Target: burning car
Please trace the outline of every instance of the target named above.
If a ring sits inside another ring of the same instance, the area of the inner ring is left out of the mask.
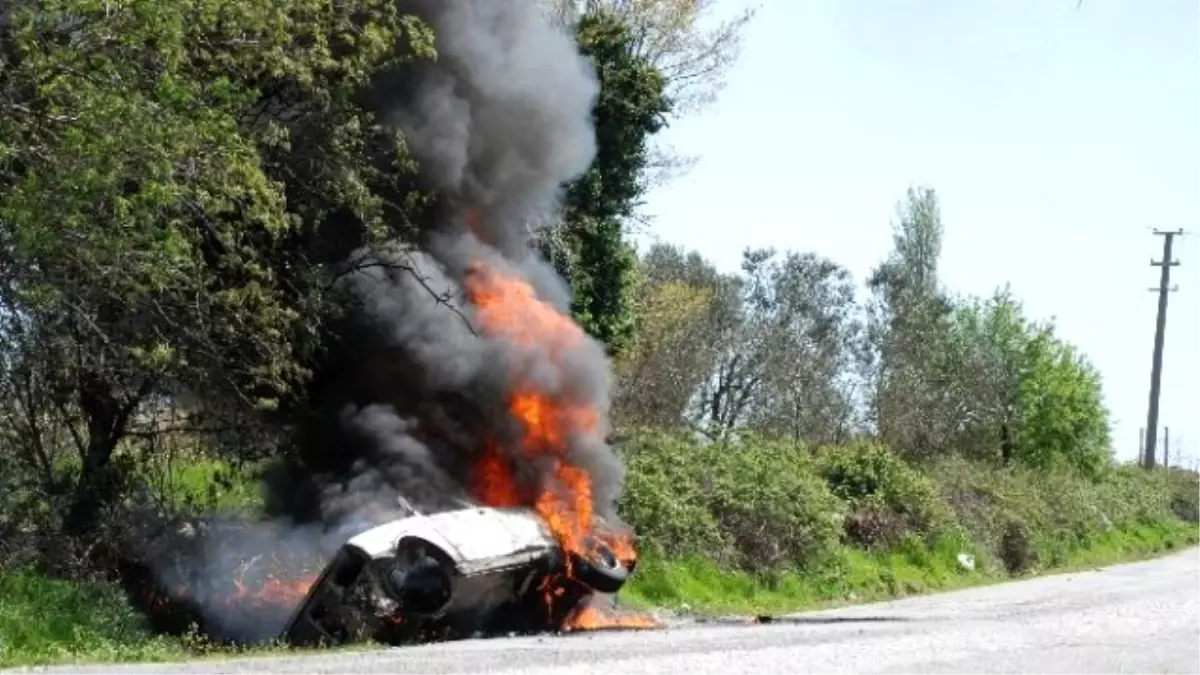
[[[374,74],[355,102],[372,110],[375,121],[402,135],[417,175],[391,174],[390,143],[371,147],[374,176],[362,183],[366,200],[350,209],[333,202],[313,212],[313,242],[334,281],[327,295],[332,310],[314,328],[312,364],[288,422],[278,470],[264,484],[271,521],[227,534],[193,537],[187,556],[172,546],[154,560],[154,575],[174,605],[195,607],[207,635],[241,644],[279,638],[297,645],[370,639],[394,644],[464,635],[656,624],[647,617],[623,617],[603,608],[604,596],[621,588],[636,560],[632,536],[617,527],[625,467],[610,438],[614,380],[608,348],[579,323],[571,310],[575,293],[553,262],[540,255],[537,230],[557,220],[564,187],[588,172],[597,150],[593,114],[600,87],[592,61],[535,0],[406,0],[399,11],[420,17],[435,36],[437,59],[409,59]],[[392,514],[393,496],[402,494],[423,510]],[[376,236],[394,230],[400,239],[384,245]],[[311,132],[298,118],[286,131]]]
[[[544,630],[571,626],[571,618],[587,615],[587,600],[593,593],[614,594],[624,585],[636,562],[622,559],[601,533],[589,537],[584,551],[566,551],[537,513],[526,508],[493,508],[463,502],[461,508],[426,515],[405,502],[401,506],[409,515],[371,528],[348,539],[318,578],[289,621],[283,637],[292,645],[335,644],[373,638],[393,644],[450,635]]]

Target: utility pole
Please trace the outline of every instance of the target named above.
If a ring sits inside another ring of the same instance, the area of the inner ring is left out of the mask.
[[[1179,262],[1171,259],[1172,244],[1174,237],[1183,235],[1183,230],[1169,231],[1154,230],[1154,235],[1164,236],[1164,245],[1163,260],[1157,261],[1151,260],[1151,266],[1161,267],[1160,283],[1157,291],[1159,295],[1154,344],[1148,414],[1146,427],[1147,433],[1144,455],[1144,465],[1146,469],[1154,468],[1156,457],[1156,449],[1163,346],[1169,292],[1173,291],[1169,284],[1171,267],[1178,266]]]
[[[1164,440],[1163,463],[1164,468],[1169,470],[1170,466],[1169,443],[1170,436],[1169,435],[1169,427],[1164,427]]]

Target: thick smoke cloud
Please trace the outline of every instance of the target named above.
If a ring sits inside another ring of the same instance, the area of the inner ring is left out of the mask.
[[[386,119],[402,128],[432,188],[457,199],[480,214],[479,235],[509,259],[521,261],[527,257],[526,226],[552,217],[561,185],[585,172],[596,151],[590,115],[599,88],[591,64],[580,55],[571,36],[548,23],[535,1],[526,0],[420,0],[401,3],[401,7],[423,17],[434,30],[439,57],[435,63],[420,64],[405,87],[380,92]],[[405,97],[387,101],[389,92]]]
[[[465,276],[474,260],[527,281],[542,299],[566,313],[570,292],[551,267],[537,257],[530,246],[530,230],[553,218],[563,185],[585,172],[596,151],[590,113],[599,89],[591,63],[580,55],[572,37],[549,23],[534,0],[408,0],[399,5],[424,19],[434,30],[438,58],[376,83],[372,98],[385,121],[403,131],[427,186],[445,198],[445,208],[425,226],[421,251],[359,252],[358,272],[347,277],[341,289],[359,314],[342,336],[343,352],[327,392],[330,416],[322,419],[325,432],[311,435],[324,447],[309,447],[309,456],[339,453],[344,457],[319,490],[321,520],[334,523],[386,502],[392,490],[427,508],[444,508],[447,498],[463,496],[473,462],[490,438],[520,457],[520,437],[506,405],[515,381],[533,385],[556,399],[608,412],[609,368],[602,347],[588,339],[553,361],[543,345],[515,345],[478,334],[470,307],[461,304]],[[567,457],[592,475],[597,512],[612,518],[622,469],[601,436],[574,438]],[[518,466],[522,480],[537,482],[542,466]],[[328,427],[335,408],[338,422]],[[367,254],[376,264],[361,264]]]
[[[507,407],[516,382],[568,404],[587,406],[601,415],[601,429],[568,440],[567,459],[590,474],[596,513],[613,522],[622,479],[621,465],[605,442],[610,370],[602,347],[586,337],[565,353],[550,354],[548,345],[513,343],[480,333],[472,306],[463,302],[463,290],[472,262],[526,280],[543,300],[566,313],[570,294],[563,281],[530,248],[530,231],[553,218],[562,187],[587,169],[596,151],[590,113],[599,89],[590,63],[580,55],[571,36],[547,22],[535,0],[400,0],[401,11],[420,15],[435,30],[438,57],[377,81],[368,97],[386,122],[402,130],[421,168],[421,180],[444,199],[443,208],[423,225],[420,250],[397,244],[393,251],[356,251],[354,272],[343,275],[337,289],[350,312],[336,330],[336,346],[318,373],[313,387],[312,418],[300,434],[299,461],[267,480],[268,506],[279,518],[248,535],[260,546],[309,558],[327,558],[348,534],[397,516],[398,495],[430,512],[453,507],[458,499],[469,498],[472,467],[489,442],[515,459],[518,481],[536,486],[548,472],[521,451],[522,433]],[[227,634],[242,639],[268,638],[278,623],[238,616],[218,601],[200,602]],[[246,547],[219,537],[209,544],[203,576],[215,581],[225,578]]]

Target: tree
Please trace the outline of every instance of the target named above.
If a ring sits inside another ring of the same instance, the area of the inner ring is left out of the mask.
[[[951,319],[948,347],[954,375],[952,387],[957,405],[958,431],[954,445],[960,453],[985,459],[995,459],[998,449],[1001,460],[1008,462],[1014,459],[1016,435],[1021,424],[1020,395],[1024,352],[1034,328],[1025,320],[1020,306],[1005,287],[985,302],[975,299],[958,302]]]
[[[740,54],[744,29],[757,12],[753,9],[746,9],[709,27],[704,26],[712,11],[715,0],[548,0],[551,9],[562,22],[569,23],[589,14],[606,13],[613,15],[630,28],[630,44],[634,55],[647,61],[662,73],[667,81],[667,95],[678,104],[677,113],[682,114],[693,112],[715,100],[725,85],[729,68]]]
[[[852,341],[857,329],[853,325],[854,302],[851,276],[845,269],[812,253],[789,253],[780,260],[773,248],[744,252],[737,321],[717,323],[713,341],[719,348],[714,368],[697,394],[698,416],[710,435],[718,438],[742,426],[815,443],[836,441],[846,432],[850,417],[850,400],[840,375],[851,354]]]
[[[854,344],[859,331],[853,281],[849,272],[832,261],[810,253],[803,254],[789,253],[780,261],[774,262],[767,268],[766,283],[756,282],[754,306],[759,314],[754,321],[761,329],[778,333],[776,352],[768,358],[760,399],[751,411],[747,426],[769,436],[786,437],[814,444],[842,442],[849,434],[853,421],[852,383],[845,377],[852,365]]]
[[[615,423],[619,426],[650,426],[664,429],[682,424],[691,397],[705,374],[702,357],[696,350],[699,336],[703,334],[703,322],[712,298],[711,292],[679,281],[672,281],[656,284],[643,281],[638,286],[636,297],[637,330],[629,348],[614,365],[618,383],[614,408]]]
[[[941,248],[942,225],[936,195],[930,188],[909,188],[905,201],[899,208],[893,236],[894,247],[887,260],[874,270],[867,284],[874,298],[868,307],[868,328],[860,356],[871,391],[869,399],[870,417],[878,434],[890,445],[910,454],[923,455],[947,450],[954,428],[954,400],[948,393],[949,365],[946,360],[947,329],[951,305],[941,292],[937,272]]]
[[[1031,466],[1044,467],[1056,464],[1066,464],[1088,475],[1095,475],[1111,461],[1110,435],[1107,410],[1104,406],[1100,376],[1093,366],[1072,346],[1057,339],[1048,326],[1037,332],[1029,342],[1024,353],[1025,369],[1020,388],[1021,426],[1018,432],[1015,454],[1019,460]]]
[[[636,330],[630,347],[615,360],[618,382],[613,413],[619,425],[653,425],[669,428],[689,422],[696,393],[715,365],[720,347],[716,339],[726,327],[738,320],[739,293],[737,279],[718,272],[711,263],[695,252],[687,252],[679,247],[659,244],[651,247],[641,258],[637,267],[636,304]]]
[[[686,421],[715,439],[740,428],[817,443],[837,441],[850,429],[852,405],[848,373],[857,326],[852,280],[847,270],[813,253],[779,255],[772,249],[745,251],[740,275],[723,275],[698,254],[672,246],[656,245],[641,260],[639,332],[630,353],[618,362],[619,386],[618,420],[672,427]]]
[[[572,24],[582,16],[603,12],[614,15],[629,27],[630,47],[633,55],[645,60],[663,74],[666,80],[665,95],[674,102],[674,114],[683,115],[695,112],[714,101],[723,89],[729,69],[740,54],[744,30],[755,14],[755,9],[746,9],[706,27],[715,4],[714,0],[545,0],[550,11],[564,24]],[[692,160],[660,145],[654,149],[650,164],[653,182],[660,182],[687,166]]]
[[[630,29],[620,18],[603,11],[586,14],[575,28],[581,52],[592,59],[600,85],[600,94],[593,111],[597,154],[588,172],[568,187],[564,202],[563,224],[547,247],[561,274],[570,280],[573,290],[573,313],[584,329],[607,345],[612,353],[619,352],[627,343],[633,331],[632,288],[635,253],[624,237],[623,222],[632,215],[637,200],[646,189],[646,171],[649,138],[661,129],[672,104],[664,93],[665,82],[661,71],[633,50]]]
[[[306,1],[270,5],[233,0],[216,3],[135,0],[117,5],[97,0],[18,1],[5,4],[0,30],[0,225],[0,306],[23,327],[25,351],[9,355],[11,362],[54,381],[48,390],[80,450],[81,466],[67,529],[77,534],[89,530],[118,482],[112,455],[141,404],[153,395],[190,396],[246,416],[277,409],[307,378],[306,360],[316,348],[326,282],[319,263],[338,259],[346,243],[395,236],[395,214],[412,194],[403,169],[410,165],[399,136],[381,126],[355,96],[374,73],[432,53],[427,29],[386,0],[353,0],[335,5]]]
[[[961,452],[981,458],[1042,468],[1062,463],[1093,476],[1108,460],[1109,436],[1108,415],[1103,405],[1099,373],[1069,345],[1055,336],[1052,324],[1030,322],[1006,288],[985,302],[977,300],[963,303],[954,311],[951,346],[956,375],[952,388],[960,405],[960,430],[956,444]]]

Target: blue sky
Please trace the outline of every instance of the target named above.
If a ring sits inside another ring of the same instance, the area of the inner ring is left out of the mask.
[[[1158,270],[1147,263],[1161,254],[1162,241],[1151,228],[1200,231],[1200,5],[1196,0],[1084,0],[1078,10],[1073,0],[764,0],[721,99],[705,112],[675,123],[663,139],[700,160],[689,173],[650,194],[646,211],[653,219],[648,236],[698,249],[725,270],[734,270],[746,245],[819,252],[844,264],[861,280],[888,251],[896,203],[910,184],[930,184],[940,195],[945,229],[941,278],[953,290],[985,295],[1008,281],[1034,317],[1056,319],[1061,335],[1081,348],[1102,372],[1118,458],[1135,457],[1138,429],[1145,424],[1153,334]],[[1171,426],[1172,447],[1195,460],[1200,450],[1200,236],[1177,240],[1173,284],[1166,341],[1161,424]],[[742,4],[737,0],[722,0],[730,13]]]

